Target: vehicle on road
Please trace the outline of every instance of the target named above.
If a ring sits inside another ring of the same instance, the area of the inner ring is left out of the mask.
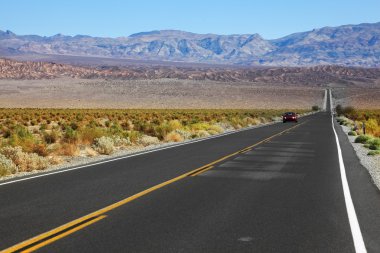
[[[298,120],[298,115],[294,112],[287,112],[283,114],[283,123],[285,123],[289,121],[296,122],[297,124]]]

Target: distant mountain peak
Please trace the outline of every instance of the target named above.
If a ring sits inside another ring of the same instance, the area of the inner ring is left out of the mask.
[[[25,54],[36,54],[89,56],[134,59],[138,60],[175,61],[200,63],[223,64],[279,66],[309,66],[325,64],[371,67],[380,67],[380,22],[370,24],[366,23],[355,25],[345,25],[337,27],[323,27],[304,32],[296,33],[274,40],[266,40],[256,33],[250,34],[234,34],[230,35],[206,34],[199,34],[177,30],[156,30],[132,34],[128,37],[110,38],[93,37],[84,35],[68,36],[59,34],[49,37],[43,37],[35,35],[27,35],[19,36],[10,31],[0,31],[0,55]]]
[[[160,31],[159,30],[155,30],[153,31],[143,32],[135,33],[128,36],[131,37],[140,37],[150,35],[155,35],[160,34]]]

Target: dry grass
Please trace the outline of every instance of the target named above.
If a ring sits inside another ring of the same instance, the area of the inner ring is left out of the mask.
[[[125,149],[131,146],[146,146],[153,145],[163,142],[178,142],[189,139],[217,134],[227,130],[236,129],[270,121],[282,114],[284,110],[214,110],[206,109],[202,110],[180,109],[153,110],[143,109],[139,110],[95,109],[0,109],[0,153],[5,157],[1,169],[1,175],[23,171],[42,170],[53,164],[60,164],[69,157],[80,156],[95,156],[101,154],[109,155],[120,149]],[[15,165],[17,169],[13,169],[9,161]],[[301,113],[305,110],[297,110]]]
[[[169,133],[165,136],[165,141],[170,142],[180,142],[184,140],[185,139],[181,136],[182,135],[174,131],[173,131]]]
[[[370,109],[365,110],[361,109],[358,110],[352,107],[342,107],[342,109],[337,110],[338,115],[343,115],[352,121],[352,124],[356,125],[358,129],[356,130],[357,134],[363,134],[363,128],[362,130],[363,123],[365,124],[366,132],[366,133],[375,137],[380,137],[380,109],[374,109],[370,110]],[[350,122],[344,122],[346,121],[342,120],[342,124],[347,124]]]

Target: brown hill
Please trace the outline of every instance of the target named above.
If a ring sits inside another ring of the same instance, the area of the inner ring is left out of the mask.
[[[0,59],[0,79],[50,79],[62,77],[66,77],[88,79],[116,79],[125,80],[148,79],[159,79],[166,78],[190,80],[204,80],[234,82],[255,82],[277,84],[315,85],[319,86],[330,83],[343,83],[349,85],[353,85],[358,83],[377,84],[380,77],[380,68],[366,68],[335,66],[331,65],[308,67],[288,67],[254,68],[186,67],[162,66],[140,66],[118,67],[107,66],[99,67],[84,67],[65,64],[60,64],[48,62],[18,61],[7,59]]]

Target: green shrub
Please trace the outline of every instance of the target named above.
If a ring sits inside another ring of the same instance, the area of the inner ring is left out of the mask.
[[[358,134],[354,131],[350,131],[349,130],[348,135],[352,136],[356,136]]]
[[[72,128],[71,127],[67,127],[65,130],[64,138],[65,142],[70,143],[76,143],[78,140],[78,135],[77,131],[76,131]]]
[[[367,143],[367,140],[368,142],[371,138],[370,136],[366,135],[359,135],[357,138],[356,136],[355,143],[363,143],[361,144]]]
[[[319,106],[315,105],[313,106],[312,107],[313,112],[314,111],[318,111],[320,109]]]
[[[93,143],[95,139],[102,137],[100,136],[105,136],[106,134],[105,130],[102,129],[98,127],[92,127],[88,126],[84,128],[81,128],[78,132],[78,139],[84,144],[91,144]]]
[[[126,132],[125,137],[128,137],[132,144],[133,143],[137,143],[140,138],[143,135],[138,131],[130,130],[132,131],[127,131],[127,134]]]
[[[379,155],[380,154],[380,150],[372,150],[368,152],[367,155],[372,156]]]
[[[111,135],[115,135],[122,136],[124,131],[122,127],[118,124],[113,124],[108,130],[109,134]]]
[[[77,123],[76,122],[72,122],[71,124],[70,122],[70,126],[73,130],[77,130],[79,127]]]
[[[335,109],[336,112],[339,117],[343,112],[343,107],[339,104],[338,104]]]
[[[60,137],[59,134],[59,132],[55,130],[53,130],[49,132],[44,131],[43,133],[43,137],[44,141],[48,144],[52,144],[57,142]]]
[[[369,149],[374,150],[380,150],[380,138],[374,138],[368,141],[369,147]]]

